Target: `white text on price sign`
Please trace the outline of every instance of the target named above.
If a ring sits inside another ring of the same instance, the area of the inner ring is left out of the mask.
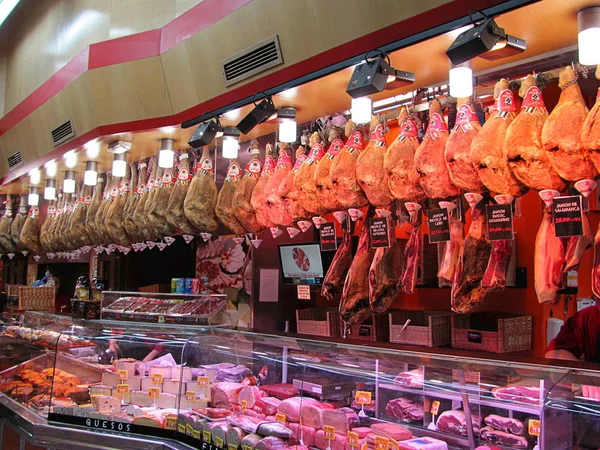
[[[356,449],[359,445],[359,437],[358,433],[350,431],[347,433],[348,445]]]
[[[539,438],[541,431],[541,425],[540,420],[529,420],[528,427],[528,431],[530,435],[538,436]]]
[[[356,391],[355,396],[355,402],[356,404],[367,405],[371,403],[372,401],[372,393],[368,391]]]
[[[327,426],[327,425],[323,427],[324,434],[324,438],[331,441],[335,440],[335,428],[332,426]]]

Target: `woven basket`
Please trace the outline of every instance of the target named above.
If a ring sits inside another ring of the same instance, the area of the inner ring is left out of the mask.
[[[5,287],[6,289],[6,293],[8,297],[18,297],[19,293],[19,287],[23,286],[22,285],[14,284],[6,284]]]
[[[307,308],[309,309],[296,310],[297,328],[297,333],[315,336],[340,337],[340,316],[337,308]]]
[[[499,353],[503,353],[530,350],[532,346],[532,316],[524,315],[514,315],[498,313],[485,313],[478,313],[452,316],[452,347],[461,349],[478,350]]]
[[[350,328],[350,333],[347,337],[349,338],[372,342],[389,342],[389,322],[387,314],[374,314],[364,322],[358,325],[352,325]]]
[[[19,286],[18,303],[18,309],[22,310],[37,311],[55,311],[55,301],[58,288],[56,287],[43,287]]]
[[[390,343],[397,343],[431,347],[436,347],[450,345],[451,341],[450,319],[451,313],[444,311],[429,311],[407,310],[389,312]],[[405,322],[410,319],[410,323],[402,333],[401,331]]]

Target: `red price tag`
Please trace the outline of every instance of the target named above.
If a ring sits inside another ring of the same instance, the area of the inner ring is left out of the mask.
[[[356,404],[365,405],[371,404],[372,400],[372,393],[367,391],[356,391],[355,396],[355,402]]]
[[[324,438],[331,441],[335,440],[335,428],[332,426],[324,426],[323,428],[324,434]]]

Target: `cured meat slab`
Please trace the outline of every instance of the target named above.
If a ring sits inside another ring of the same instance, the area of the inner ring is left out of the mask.
[[[329,301],[332,301],[338,293],[342,291],[347,273],[352,261],[352,233],[346,231],[341,244],[338,248],[324,279],[321,294],[324,297]]]
[[[371,309],[377,313],[382,313],[388,310],[396,298],[400,291],[398,281],[402,273],[403,267],[403,251],[405,243],[395,237],[395,228],[390,216],[387,217],[390,247],[385,247],[377,248],[369,270],[369,298]]]
[[[468,435],[467,428],[467,422],[465,414],[462,410],[450,410],[442,412],[436,424],[439,431],[442,431],[454,435],[466,437]],[[479,422],[477,417],[471,414],[474,434],[479,431]]]
[[[215,210],[218,193],[216,184],[214,180],[213,168],[213,164],[208,147],[204,147],[202,154],[196,166],[196,173],[191,182],[184,203],[184,212],[186,217],[195,228],[203,232],[214,231],[219,227],[215,217]]]
[[[512,434],[501,431],[496,430],[491,427],[483,427],[480,431],[480,435],[483,440],[491,443],[513,448],[518,449],[528,449],[528,442],[526,438],[522,436],[516,436]]]
[[[385,155],[387,148],[384,135],[384,129],[383,125],[378,123],[378,119],[374,117],[372,124],[372,129],[370,139],[364,151],[358,156],[356,164],[356,177],[358,182],[370,203],[375,206],[385,206],[392,202],[394,199],[385,181],[385,173],[383,165]]]
[[[219,193],[215,209],[215,213],[221,223],[238,236],[244,234],[244,229],[236,217],[236,212],[233,207],[233,199],[240,181],[242,178],[242,171],[238,160],[235,159],[230,162],[224,183]]]
[[[342,209],[342,204],[338,199],[334,190],[330,174],[331,165],[343,148],[344,147],[343,136],[341,133],[334,134],[330,138],[330,144],[324,156],[315,170],[314,178],[317,196],[324,209],[329,212],[336,211]],[[345,135],[350,136],[355,130],[356,126],[352,121],[348,121],[345,126]]]
[[[355,131],[348,138],[343,148],[331,164],[330,171],[331,182],[336,196],[343,208],[359,208],[367,205],[368,201],[356,178],[356,162],[358,157],[365,147],[365,143],[362,135],[359,131]]]
[[[515,435],[522,436],[524,433],[525,427],[522,421],[518,419],[505,417],[498,415],[494,414],[490,414],[484,418],[485,424],[492,428],[496,430],[503,431]]]
[[[584,149],[588,152],[589,156],[598,171],[600,167],[600,88],[598,88],[595,105],[594,105],[588,114],[582,126],[581,135],[581,142]]]
[[[319,134],[315,132],[310,139],[311,148],[307,159],[298,167],[294,177],[294,187],[299,191],[298,200],[304,209],[310,214],[315,215],[319,215],[325,212],[325,208],[321,204],[317,195],[317,190],[314,178],[315,171],[319,164],[325,153],[321,138]]]

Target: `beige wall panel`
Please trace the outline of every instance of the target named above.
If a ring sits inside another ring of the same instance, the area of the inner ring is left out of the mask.
[[[176,17],[179,17],[193,7],[203,2],[205,0],[175,0],[175,13]]]
[[[153,57],[96,69],[89,72],[91,86],[96,107],[98,125],[112,124],[162,116],[173,114],[161,63],[160,57]]]
[[[110,0],[110,38],[114,38],[159,28],[163,26],[175,18],[176,6],[176,0]]]

